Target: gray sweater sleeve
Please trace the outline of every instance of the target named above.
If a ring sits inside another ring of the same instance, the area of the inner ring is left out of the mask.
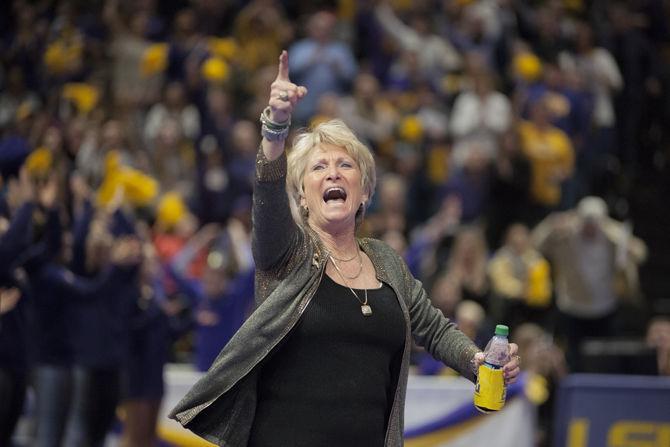
[[[410,301],[408,305],[413,336],[417,343],[425,348],[432,356],[458,371],[463,376],[472,381],[476,380],[472,361],[475,354],[481,350],[464,334],[458,329],[456,324],[447,318],[436,308],[432,305],[420,281],[413,278],[408,278],[413,284]]]
[[[275,271],[288,265],[302,237],[302,232],[292,218],[286,187],[287,160],[285,152],[276,160],[270,161],[265,158],[263,151],[259,150],[257,158],[252,210],[252,248],[256,269],[262,271]]]
[[[441,311],[433,306],[421,282],[412,275],[403,259],[390,248],[384,244],[380,244],[379,249],[384,251],[388,260],[395,265],[394,270],[400,273],[404,298],[409,313],[411,329],[414,340],[435,358],[457,371],[463,376],[474,382],[475,378],[474,369],[472,361],[476,353],[482,351],[467,336],[460,331],[455,323],[444,316]]]

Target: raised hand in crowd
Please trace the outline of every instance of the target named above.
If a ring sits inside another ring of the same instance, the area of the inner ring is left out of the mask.
[[[58,193],[58,180],[56,175],[51,175],[46,181],[38,186],[37,197],[39,204],[45,208],[50,209],[57,205]]]
[[[111,251],[111,261],[114,265],[121,266],[134,266],[139,264],[142,259],[142,245],[139,239],[135,236],[120,237],[114,244]]]
[[[9,179],[7,183],[7,202],[10,209],[15,210],[25,203],[31,202],[35,200],[35,194],[36,196],[35,187],[25,166],[20,170],[18,178]]]
[[[6,288],[0,287],[0,315],[6,314],[14,309],[18,303],[22,296],[20,290],[14,287]]]
[[[284,149],[284,142],[288,133],[291,115],[295,107],[298,103],[307,93],[306,87],[297,85],[291,82],[289,76],[289,63],[287,51],[282,51],[279,60],[277,76],[271,85],[270,96],[268,103],[268,107],[264,110],[263,115],[267,122],[263,124],[263,148],[266,158],[273,160],[279,157]]]

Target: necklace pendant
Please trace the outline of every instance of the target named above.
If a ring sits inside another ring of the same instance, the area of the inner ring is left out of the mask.
[[[362,304],[361,307],[361,311],[363,315],[367,317],[372,315],[372,310],[370,305],[366,304]]]

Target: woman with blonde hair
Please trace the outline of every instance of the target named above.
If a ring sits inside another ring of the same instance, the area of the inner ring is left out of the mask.
[[[415,280],[400,257],[382,241],[356,238],[355,231],[374,192],[375,170],[372,154],[341,121],[329,121],[299,135],[287,160],[284,144],[294,106],[307,94],[306,88],[290,83],[287,52],[281,53],[278,76],[271,86],[269,105],[261,116],[263,140],[258,156],[253,208],[253,248],[256,265],[256,310],[219,355],[214,365],[170,414],[193,432],[219,445],[242,446],[295,445],[324,446],[400,446],[403,442],[403,413],[412,337],[433,355],[473,381],[475,366],[482,362],[483,353],[431,304],[419,281]],[[508,382],[514,381],[519,371],[515,344],[505,371]]]

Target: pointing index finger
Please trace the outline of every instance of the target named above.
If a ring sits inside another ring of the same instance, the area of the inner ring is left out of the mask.
[[[278,75],[276,79],[279,80],[290,82],[289,75],[288,52],[284,49],[279,57]]]

